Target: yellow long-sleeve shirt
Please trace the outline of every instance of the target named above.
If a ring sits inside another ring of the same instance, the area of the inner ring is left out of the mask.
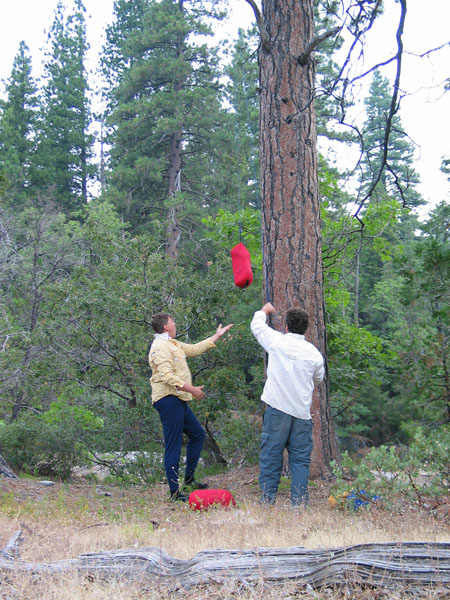
[[[153,404],[162,398],[168,395],[174,395],[185,401],[189,401],[193,398],[191,393],[179,390],[185,383],[192,384],[191,374],[185,358],[197,356],[216,346],[210,338],[195,344],[187,344],[174,339],[168,339],[161,334],[156,336],[150,349],[148,360],[153,373],[150,379],[152,391],[152,402]]]

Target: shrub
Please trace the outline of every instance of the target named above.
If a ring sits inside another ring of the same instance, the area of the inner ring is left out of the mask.
[[[245,413],[239,414],[234,413],[229,415],[221,422],[220,433],[218,436],[218,442],[221,450],[227,461],[236,464],[253,464],[258,461],[259,453],[259,447],[261,428],[261,424],[255,420],[254,416]]]
[[[48,411],[41,414],[25,414],[19,419],[0,428],[0,444],[5,458],[11,466],[36,475],[51,476],[63,479],[70,477],[73,466],[86,463],[86,443],[90,434],[102,428],[102,421],[90,411],[82,407],[70,405],[64,398],[52,403]]]
[[[336,476],[336,482],[333,488],[333,496],[339,506],[351,506],[352,503],[347,502],[348,493],[364,490],[363,499],[370,499],[374,496],[379,496],[386,507],[399,508],[406,502],[416,502],[423,507],[429,498],[440,499],[448,496],[450,483],[450,428],[445,426],[440,429],[434,430],[427,435],[421,427],[415,431],[411,445],[400,453],[396,447],[381,446],[372,449],[361,462],[353,461],[347,452],[343,453],[342,464],[333,463],[333,471]]]

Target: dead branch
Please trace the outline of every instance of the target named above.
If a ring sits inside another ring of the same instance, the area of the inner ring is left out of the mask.
[[[354,216],[363,226],[363,223],[359,217],[359,214],[368,198],[370,198],[381,178],[384,169],[387,163],[388,147],[392,124],[393,119],[399,108],[399,101],[400,81],[403,50],[403,40],[402,40],[407,9],[406,0],[400,0],[401,10],[401,15],[396,35],[397,43],[397,52],[395,58],[397,65],[396,75],[394,85],[394,89],[391,101],[391,105],[388,114],[384,140],[383,145],[383,155],[380,167],[378,173],[365,197],[361,200]]]
[[[311,41],[306,46],[303,53],[298,57],[298,62],[302,65],[306,65],[312,52],[324,41],[330,37],[335,35],[341,31],[341,27],[337,26],[317,36]]]
[[[245,0],[252,8],[255,15],[256,20],[259,31],[260,32],[261,42],[264,48],[268,52],[270,52],[272,48],[272,45],[269,34],[265,26],[263,17],[257,5],[254,0]]]

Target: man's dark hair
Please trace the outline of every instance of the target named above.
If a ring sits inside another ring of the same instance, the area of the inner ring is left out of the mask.
[[[303,335],[306,331],[308,326],[308,315],[302,308],[298,307],[294,307],[287,310],[286,315],[286,324],[288,332],[299,334]]]
[[[156,333],[160,334],[164,332],[164,327],[168,322],[169,318],[173,318],[171,314],[160,312],[162,313],[157,313],[152,316],[151,320],[151,324],[155,332]]]

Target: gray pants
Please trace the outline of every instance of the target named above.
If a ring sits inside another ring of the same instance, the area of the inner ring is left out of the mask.
[[[260,475],[259,480],[261,491],[261,503],[274,504],[280,480],[283,464],[283,454],[285,447],[288,452],[289,464],[291,479],[291,501],[293,505],[308,505],[308,484],[311,452],[313,447],[312,440],[312,421],[294,417],[272,407],[267,406],[264,416],[260,448]]]

